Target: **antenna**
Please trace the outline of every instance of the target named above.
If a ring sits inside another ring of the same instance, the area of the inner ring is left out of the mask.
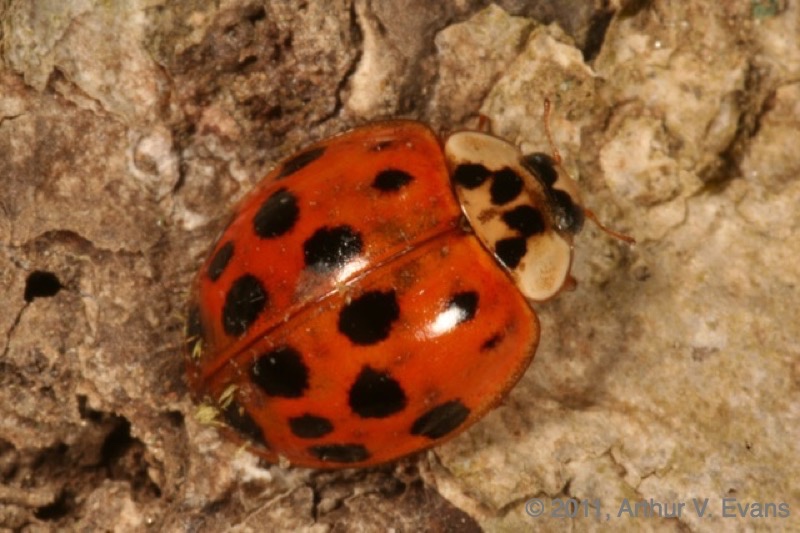
[[[549,97],[544,97],[544,104],[543,120],[546,134],[554,162],[568,177],[572,178],[562,164],[562,159],[560,153],[553,140],[550,125],[551,102]],[[608,227],[601,222],[593,211],[585,207],[581,206],[585,216],[595,224],[600,230],[613,237],[629,244],[635,244],[636,242],[634,238],[625,234],[616,231]]]

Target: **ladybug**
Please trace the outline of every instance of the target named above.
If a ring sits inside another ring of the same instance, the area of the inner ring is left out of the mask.
[[[189,385],[195,396],[211,403],[227,431],[268,461],[314,468],[363,467],[391,461],[444,442],[469,427],[500,402],[532,362],[541,331],[531,303],[551,299],[570,279],[574,235],[580,231],[586,214],[575,183],[559,169],[558,160],[541,153],[524,155],[510,142],[480,131],[456,131],[443,141],[427,126],[417,121],[395,120],[364,125],[312,145],[283,161],[241,202],[199,272],[193,286],[188,314],[186,359]]]

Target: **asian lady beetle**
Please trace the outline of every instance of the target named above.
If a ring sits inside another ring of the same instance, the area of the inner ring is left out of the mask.
[[[311,146],[282,162],[243,201],[202,267],[194,285],[187,327],[187,363],[190,386],[196,395],[212,400],[224,421],[260,455],[270,461],[319,468],[366,466],[387,462],[443,442],[473,424],[504,397],[532,361],[539,339],[539,322],[529,303],[552,298],[569,279],[573,236],[581,229],[585,213],[575,183],[545,154],[522,155],[514,145],[484,132],[464,131],[449,135],[443,145],[429,127],[414,121],[396,120],[362,126]]]

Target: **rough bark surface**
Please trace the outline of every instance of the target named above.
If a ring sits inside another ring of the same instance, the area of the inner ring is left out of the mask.
[[[800,346],[797,339],[800,266],[800,149],[800,7],[797,0],[531,2],[342,0],[318,1],[2,0],[0,4],[0,390],[0,527],[9,530],[222,531],[304,530],[313,531],[515,531],[528,528],[561,529],[565,519],[528,516],[525,505],[530,498],[572,498],[593,501],[590,517],[569,520],[565,526],[590,531],[610,521],[619,530],[785,529],[800,516]],[[326,473],[264,465],[198,422],[184,382],[181,354],[184,305],[190,279],[235,202],[281,158],[307,143],[376,118],[401,116],[424,120],[443,132],[474,125],[480,113],[490,118],[494,131],[527,149],[548,150],[541,119],[543,98],[553,100],[552,130],[567,167],[582,184],[587,204],[605,223],[638,239],[632,249],[589,226],[576,242],[577,289],[537,308],[543,325],[538,357],[505,403],[464,435],[433,451],[378,469]],[[687,502],[680,518],[616,516],[625,501]],[[786,503],[791,517],[723,516],[722,497],[744,504]],[[698,517],[691,499],[709,499],[709,517]]]

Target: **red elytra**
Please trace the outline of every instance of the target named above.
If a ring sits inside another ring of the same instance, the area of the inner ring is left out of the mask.
[[[443,143],[424,123],[399,120],[365,125],[313,145],[281,163],[244,199],[203,265],[193,287],[187,327],[187,367],[190,386],[196,396],[214,406],[233,437],[245,440],[251,450],[270,461],[317,468],[360,467],[385,463],[441,443],[472,425],[505,396],[532,361],[539,339],[539,323],[530,303],[555,296],[569,278],[573,235],[581,229],[584,212],[574,183],[558,171],[557,162],[543,154],[522,155],[512,144],[482,132],[458,132]]]

